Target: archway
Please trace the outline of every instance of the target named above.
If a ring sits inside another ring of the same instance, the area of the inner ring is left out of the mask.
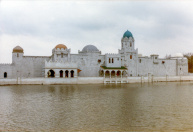
[[[7,78],[7,72],[4,72],[4,78]]]
[[[108,71],[105,72],[105,77],[110,77],[110,72]]]
[[[125,71],[122,72],[122,77],[127,77],[127,72]]]
[[[120,77],[121,73],[121,71],[117,71],[117,77]]]
[[[53,70],[49,70],[48,73],[48,77],[55,77],[55,72]]]
[[[61,79],[63,76],[63,72],[64,71],[60,70],[60,75]]]
[[[71,70],[71,77],[74,77],[74,72],[75,71]]]
[[[115,76],[115,71],[112,71],[111,73],[111,77],[114,78]]]
[[[102,70],[99,71],[99,76],[103,77],[104,75],[104,71]]]
[[[67,69],[65,72],[65,77],[68,78],[69,71]]]

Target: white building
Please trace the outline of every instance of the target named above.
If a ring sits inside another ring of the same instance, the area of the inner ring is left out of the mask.
[[[171,76],[188,75],[188,60],[181,55],[178,54],[168,59],[159,58],[159,55],[153,54],[149,57],[138,54],[138,49],[135,48],[135,41],[133,36],[130,31],[126,31],[123,36],[121,40],[121,48],[117,54],[106,54],[102,55],[100,51],[96,47],[92,45],[88,45],[84,47],[81,51],[78,51],[78,54],[71,54],[71,50],[62,44],[58,44],[52,51],[52,56],[24,56],[24,50],[20,46],[16,46],[13,50],[12,55],[12,64],[0,64],[0,78],[18,78],[16,77],[27,78],[43,77],[47,78],[49,77],[62,78],[66,78],[87,77],[103,77],[108,78],[134,76],[146,76],[150,75],[157,76]]]

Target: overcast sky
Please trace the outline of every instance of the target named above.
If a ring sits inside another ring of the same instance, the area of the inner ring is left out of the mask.
[[[128,30],[133,34],[135,41],[135,48],[138,48],[139,53],[148,56],[151,54],[159,54],[161,58],[167,54],[184,53],[193,52],[193,2],[169,1],[171,2],[165,1],[164,2],[158,1],[105,1],[69,1],[59,0],[49,1],[39,0],[41,1],[17,0],[12,1],[2,0],[0,2],[0,63],[11,63],[12,59],[12,49],[19,44],[24,50],[24,55],[41,56],[50,56],[53,48],[58,44],[64,44],[69,48],[71,48],[71,53],[78,53],[78,50],[82,50],[83,47],[89,44],[95,45],[98,49],[102,51],[102,54],[109,53],[118,53],[118,51],[121,47],[121,39],[125,31]]]

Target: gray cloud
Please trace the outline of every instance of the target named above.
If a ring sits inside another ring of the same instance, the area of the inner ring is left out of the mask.
[[[103,53],[110,52],[117,52],[118,48],[120,48],[120,41],[123,34],[127,29],[132,32],[136,41],[136,48],[138,48],[141,53],[149,55],[153,52],[156,52],[162,56],[170,53],[182,51],[183,52],[189,52],[191,48],[185,48],[188,46],[192,48],[191,42],[193,31],[193,18],[191,17],[193,14],[193,2],[157,2],[149,1],[151,2],[129,1],[97,1],[90,2],[86,1],[77,2],[63,1],[50,1],[46,2],[40,1],[13,1],[1,1],[0,16],[0,41],[4,48],[14,48],[12,47],[6,47],[6,42],[11,42],[6,39],[14,39],[11,43],[18,43],[23,44],[24,47],[31,47],[24,51],[32,55],[36,50],[36,54],[41,54],[43,47],[46,46],[46,51],[44,51],[45,55],[51,55],[51,49],[58,43],[65,43],[70,49],[71,47],[73,53],[77,53],[77,51],[82,49],[86,44],[95,44]],[[3,54],[7,56],[8,52]],[[30,51],[33,47],[37,47],[32,50]],[[183,42],[183,46],[178,46],[182,44]],[[22,40],[24,39],[30,39],[28,40]],[[169,48],[170,50],[165,50]],[[19,36],[21,37],[14,37]]]

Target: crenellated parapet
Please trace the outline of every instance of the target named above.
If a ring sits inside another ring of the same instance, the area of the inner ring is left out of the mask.
[[[0,66],[9,66],[13,64],[14,63],[0,63]]]

